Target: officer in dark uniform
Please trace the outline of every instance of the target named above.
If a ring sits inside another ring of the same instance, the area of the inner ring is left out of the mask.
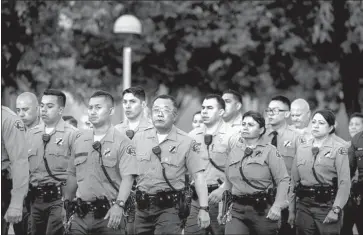
[[[353,181],[352,186],[352,190],[351,194],[353,206],[352,204],[352,215],[355,215],[352,217],[353,221],[352,222],[356,224],[359,235],[363,235],[363,131],[356,134],[353,138],[348,153],[350,164],[350,170],[352,178],[357,170],[358,174],[357,181]],[[351,226],[350,229],[351,231]]]
[[[66,171],[72,147],[78,131],[76,128],[64,122],[62,115],[66,102],[66,97],[64,93],[58,90],[49,89],[44,92],[41,101],[41,113],[42,123],[28,130],[27,135],[27,140],[29,143],[28,156],[30,172],[30,189],[28,195],[31,202],[31,235],[63,235],[63,223],[61,214],[62,210],[62,189],[65,183],[67,175]]]
[[[2,235],[7,233],[8,227],[5,221],[15,224],[20,222],[22,219],[23,201],[28,191],[29,173],[29,166],[27,158],[27,152],[25,137],[25,130],[24,125],[20,119],[16,115],[16,114],[7,107],[2,106],[1,145],[1,170],[2,168],[1,186],[2,208],[1,206],[2,216]]]
[[[348,156],[348,147],[331,135],[334,134],[335,114],[328,110],[320,110],[313,115],[312,124],[312,134],[314,138],[302,143],[298,146],[297,153],[292,168],[292,178],[291,185],[294,190],[290,190],[291,196],[291,202],[289,206],[289,218],[288,220],[291,225],[296,224],[297,232],[298,235],[312,235],[317,233],[327,235],[331,235],[340,234],[342,222],[342,215],[341,210],[345,205],[349,197],[351,183]]]
[[[208,211],[208,195],[206,183],[203,174],[204,168],[198,155],[198,147],[193,140],[184,132],[173,126],[177,116],[177,106],[174,97],[163,95],[157,97],[152,104],[152,115],[153,127],[146,129],[135,136],[136,149],[140,152],[137,153],[139,169],[139,175],[137,179],[137,185],[136,196],[137,206],[135,222],[137,234],[179,234],[182,232],[181,225],[181,221],[187,217],[189,207],[187,194],[184,192],[187,170],[195,181],[195,186],[200,205],[199,210],[198,223],[201,228],[205,228],[209,226],[210,222]]]
[[[114,114],[114,101],[112,96],[108,92],[102,91],[96,91],[90,98],[88,106],[88,113],[89,119],[93,126],[93,130],[86,130],[76,139],[69,164],[68,175],[64,205],[67,212],[72,214],[72,208],[76,208],[72,221],[71,215],[68,222],[70,222],[70,234],[75,235],[87,234],[108,235],[125,234],[124,214],[127,206],[126,202],[131,190],[135,175],[137,174],[137,162],[135,149],[128,137],[115,129],[111,122],[112,115]],[[73,200],[76,195],[76,201]]]
[[[227,210],[221,213],[220,223],[226,223],[225,230],[225,234],[237,234],[246,235],[250,234],[263,235],[275,235],[278,230],[278,221],[281,216],[281,209],[286,207],[287,203],[287,193],[289,185],[289,177],[283,159],[273,145],[265,143],[262,137],[266,131],[265,126],[265,119],[261,114],[250,110],[243,115],[242,128],[241,132],[236,134],[230,139],[229,144],[228,158],[225,172],[226,180],[222,187],[216,190],[217,192],[209,198],[215,200],[211,197],[226,190],[231,193],[230,200],[232,203],[226,206]]]

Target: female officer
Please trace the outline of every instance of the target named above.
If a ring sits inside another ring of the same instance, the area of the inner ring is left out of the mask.
[[[345,205],[348,199],[351,184],[350,179],[349,161],[347,154],[347,147],[343,143],[332,136],[334,132],[335,117],[334,113],[328,110],[320,110],[313,115],[311,133],[313,138],[307,141],[301,138],[292,169],[292,180],[291,184],[294,189],[291,194],[292,198],[289,208],[290,212],[289,218],[289,222],[292,226],[295,220],[298,235],[316,234],[327,235],[340,234],[342,218],[341,210]]]
[[[232,205],[229,212],[232,216],[231,221],[226,224],[225,230],[225,234],[241,234],[245,235],[252,234],[259,234],[263,235],[276,234],[278,227],[278,220],[281,214],[281,210],[286,204],[289,177],[283,159],[278,153],[275,147],[269,144],[263,143],[262,138],[265,132],[265,119],[260,113],[249,111],[243,115],[242,122],[242,132],[230,138],[229,148],[230,148],[225,172],[226,180],[217,194],[229,189],[232,193]],[[277,194],[271,192],[277,187]]]

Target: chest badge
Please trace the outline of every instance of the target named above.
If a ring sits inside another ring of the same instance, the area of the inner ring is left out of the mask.
[[[290,148],[292,146],[292,142],[288,140],[286,140],[287,141],[284,141],[283,145],[285,146],[283,147]]]
[[[62,146],[64,142],[62,138],[56,138],[55,143],[56,144],[59,146]]]
[[[174,154],[175,152],[176,154],[176,146],[170,146],[169,148],[169,152]]]
[[[109,157],[111,153],[111,150],[108,148],[104,150],[104,154],[103,154],[105,157]]]

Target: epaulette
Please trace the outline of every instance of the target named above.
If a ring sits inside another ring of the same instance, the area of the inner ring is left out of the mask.
[[[178,128],[176,130],[177,134],[179,134],[183,136],[188,136],[188,134],[187,133],[183,131]]]

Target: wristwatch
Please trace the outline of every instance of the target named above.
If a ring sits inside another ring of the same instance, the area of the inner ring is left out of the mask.
[[[114,203],[114,205],[117,205],[123,209],[125,209],[125,202],[122,200],[116,200]]]
[[[341,212],[341,208],[338,206],[336,206],[332,208],[332,210],[334,213],[339,215]]]
[[[205,210],[203,211],[209,212],[209,206],[200,206],[199,209],[201,210]]]

